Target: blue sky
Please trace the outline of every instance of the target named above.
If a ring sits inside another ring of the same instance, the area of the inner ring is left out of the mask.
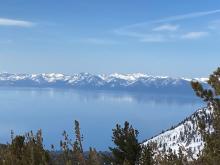
[[[99,73],[107,73],[118,72],[123,73],[142,72],[154,75],[160,75],[192,77],[199,77],[208,76],[220,63],[220,0],[214,0],[205,1],[197,0],[186,0],[182,1],[176,0],[113,0],[109,1],[97,0],[15,0],[11,1],[1,1],[0,10],[0,72],[27,73],[58,72],[69,74],[82,72]]]

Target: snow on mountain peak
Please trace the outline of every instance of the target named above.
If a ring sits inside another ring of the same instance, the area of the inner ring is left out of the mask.
[[[161,91],[163,90],[167,92],[171,92],[173,88],[173,92],[178,92],[175,90],[184,91],[191,91],[190,82],[189,84],[190,79],[177,78],[173,78],[166,76],[153,76],[141,73],[123,74],[116,73],[110,74],[96,75],[88,73],[82,73],[70,75],[66,75],[61,73],[53,73],[31,74],[20,74],[0,73],[0,86],[16,86],[39,87],[69,87],[76,88],[97,89],[101,89],[103,90],[108,89],[127,90],[147,92]],[[203,81],[207,79],[202,78],[196,80]]]
[[[140,73],[126,74],[112,73],[114,74],[111,74],[107,77],[111,77],[125,80],[130,81],[134,81],[140,78],[144,78],[149,77],[148,75]]]

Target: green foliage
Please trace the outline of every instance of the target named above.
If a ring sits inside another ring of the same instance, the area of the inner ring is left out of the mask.
[[[112,140],[116,146],[115,148],[109,147],[111,148],[109,148],[113,155],[113,160],[114,164],[120,165],[124,164],[128,164],[133,165],[137,162],[141,151],[141,147],[138,142],[137,138],[138,134],[138,131],[132,128],[134,127],[130,126],[128,122],[125,122],[124,124],[124,128],[117,124],[115,129],[113,129],[113,135]]]
[[[212,123],[214,130],[214,132],[210,134],[210,133],[205,130],[206,126],[206,118],[201,118],[199,124],[202,135],[205,142],[205,147],[203,152],[199,160],[197,160],[198,164],[202,163],[208,165],[219,164],[220,160],[220,98],[220,69],[219,67],[214,73],[210,75],[208,82],[208,83],[211,87],[211,89],[204,89],[200,83],[198,82],[192,82],[192,87],[198,96],[202,98],[213,110],[212,117]]]
[[[154,160],[154,164],[159,165],[188,165],[192,163],[192,162],[187,161],[187,160],[186,156],[183,155],[182,150],[183,149],[179,148],[179,153],[177,154],[170,149],[169,149],[168,153],[164,154],[166,153],[159,153],[159,154],[155,156]]]
[[[43,142],[41,130],[39,130],[35,136],[32,132],[31,132],[27,134],[24,136],[17,136],[14,138],[12,134],[12,140],[11,144],[8,144],[4,150],[1,150],[0,164],[7,165],[46,165],[50,164],[50,159],[49,154],[48,152],[44,150],[42,141]]]
[[[83,152],[82,142],[83,140],[83,136],[81,136],[80,130],[79,123],[76,119],[75,121],[75,135],[76,137],[75,144],[74,144],[78,151],[79,150],[82,154]]]
[[[87,162],[88,165],[101,165],[101,162],[100,157],[96,150],[91,148],[90,147],[89,154]]]
[[[142,165],[153,165],[154,163],[153,157],[154,155],[152,146],[149,144],[148,145],[144,146],[146,145],[142,146],[140,157],[139,159],[139,163],[137,164]]]
[[[74,126],[75,132],[75,137],[76,137],[75,141],[73,141],[70,139],[68,134],[64,131],[63,134],[64,139],[60,142],[61,150],[64,152],[61,155],[60,161],[64,163],[62,164],[69,165],[76,164],[85,165],[86,163],[83,153],[82,142],[82,137],[80,133],[79,121],[75,121],[75,128]]]

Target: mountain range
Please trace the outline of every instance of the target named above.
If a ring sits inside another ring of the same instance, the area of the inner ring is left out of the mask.
[[[26,87],[39,87],[66,88],[85,89],[108,90],[122,90],[127,91],[150,92],[179,92],[183,93],[192,92],[190,85],[190,81],[194,79],[182,78],[173,78],[165,76],[152,76],[145,74],[140,73],[126,74],[120,74],[116,73],[107,75],[96,75],[87,73],[83,73],[68,75],[57,73],[28,74],[20,74],[4,73],[0,73],[0,86]],[[199,81],[206,84],[206,78],[196,78],[195,80]]]

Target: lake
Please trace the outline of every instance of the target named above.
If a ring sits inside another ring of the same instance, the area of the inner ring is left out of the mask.
[[[86,150],[91,146],[96,148],[98,150],[106,150],[112,145],[111,138],[113,129],[117,123],[124,124],[124,121],[129,121],[133,126],[135,128],[139,130],[139,140],[141,141],[151,137],[165,130],[178,123],[204,105],[195,95],[179,95],[169,94],[165,95],[155,94],[147,94],[131,92],[129,93],[124,92],[98,91],[88,91],[68,89],[51,89],[29,88],[15,88],[11,87],[5,88],[1,87],[0,92],[0,143],[10,142],[10,133],[12,129],[17,134],[23,134],[31,130],[35,132],[41,128],[43,133],[45,147],[50,148],[51,143],[55,145],[56,149],[59,149],[59,142],[62,138],[62,133],[65,129],[69,134],[72,137],[74,131],[73,128],[74,119],[80,122],[81,131],[84,137],[83,145]]]

